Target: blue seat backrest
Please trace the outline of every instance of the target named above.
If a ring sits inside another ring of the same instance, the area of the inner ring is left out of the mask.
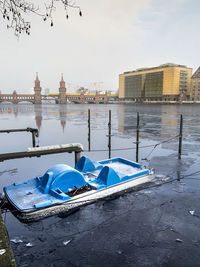
[[[82,172],[90,172],[103,167],[102,166],[102,165],[96,162],[91,161],[90,159],[84,156],[82,156],[79,160],[75,166],[75,169]]]
[[[86,185],[87,183],[84,178],[82,174],[76,170],[72,169],[74,170],[69,170],[62,173],[58,176],[55,179],[51,184],[50,189],[53,190],[57,189],[58,188],[64,192],[68,192],[69,190],[69,188],[74,189],[75,189],[74,185],[75,186],[79,188]]]
[[[105,166],[101,171],[98,176],[96,180],[97,183],[103,184],[107,186],[110,186],[120,182],[121,181],[119,176],[114,169],[108,166]]]
[[[69,188],[75,189],[74,186],[78,187],[79,188],[87,184],[82,174],[78,171],[74,169],[67,165],[59,164],[58,164],[49,169],[40,180],[39,183],[39,188],[46,194],[48,194],[50,190],[55,190],[58,188],[65,193],[68,192]]]

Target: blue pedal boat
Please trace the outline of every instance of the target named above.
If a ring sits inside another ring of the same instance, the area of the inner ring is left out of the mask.
[[[69,212],[82,206],[113,195],[117,193],[122,192],[139,185],[150,182],[153,178],[148,169],[143,169],[140,164],[121,158],[117,158],[107,159],[99,162],[93,161],[83,155],[74,168],[64,164],[58,164],[47,170],[43,176],[38,176],[35,178],[20,182],[14,183],[8,186],[4,187],[5,196],[8,202],[14,206],[18,213],[18,217],[25,221],[31,221],[39,219],[63,212]]]

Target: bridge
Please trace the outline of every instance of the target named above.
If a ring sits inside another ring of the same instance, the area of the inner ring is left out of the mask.
[[[65,82],[63,79],[63,75],[62,75],[60,83],[59,93],[50,93],[46,96],[47,95],[41,95],[41,91],[40,82],[37,74],[36,73],[36,77],[34,89],[34,94],[19,94],[14,90],[12,94],[2,94],[0,90],[0,103],[3,102],[10,102],[14,104],[17,104],[21,102],[29,102],[35,104],[42,104],[42,102],[55,100],[55,103],[63,104],[70,103],[108,103],[109,100],[116,100],[116,98],[118,98],[117,94],[111,95],[107,94],[107,92],[103,93],[98,92],[97,90],[95,94],[87,93],[72,94],[66,92]]]
[[[34,89],[34,94],[17,94],[16,90],[14,90],[12,94],[2,94],[0,91],[0,103],[3,102],[10,102],[14,104],[18,104],[20,102],[30,102],[34,104],[40,104],[42,103],[41,92],[40,82],[38,77],[38,73],[36,73],[36,77]]]
[[[30,102],[34,104],[35,102],[35,95],[33,94],[17,94],[15,90],[13,93],[14,94],[0,94],[0,103],[3,102],[10,102],[14,104],[18,104],[20,102]]]
[[[67,93],[65,94],[66,102],[69,103],[107,103],[108,101],[108,97],[107,93],[101,94],[97,92],[95,93],[97,94],[83,93],[76,93],[78,94]],[[56,99],[55,100],[57,103],[59,100],[59,93],[49,93],[47,99],[51,97]]]

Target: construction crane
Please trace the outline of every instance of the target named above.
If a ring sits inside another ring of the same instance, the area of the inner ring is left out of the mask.
[[[100,91],[101,87],[100,89],[101,84],[103,84],[103,82],[96,82],[92,83],[94,84],[94,90],[96,91]]]

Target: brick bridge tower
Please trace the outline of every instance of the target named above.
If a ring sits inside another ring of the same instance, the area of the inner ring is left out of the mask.
[[[36,73],[36,77],[34,89],[35,94],[34,95],[34,104],[40,104],[42,103],[41,96],[41,91],[40,82],[38,78],[38,73]]]
[[[62,73],[61,78],[59,91],[59,95],[58,102],[60,104],[66,104],[67,100],[66,96],[66,92],[65,81],[63,79],[63,75]]]

